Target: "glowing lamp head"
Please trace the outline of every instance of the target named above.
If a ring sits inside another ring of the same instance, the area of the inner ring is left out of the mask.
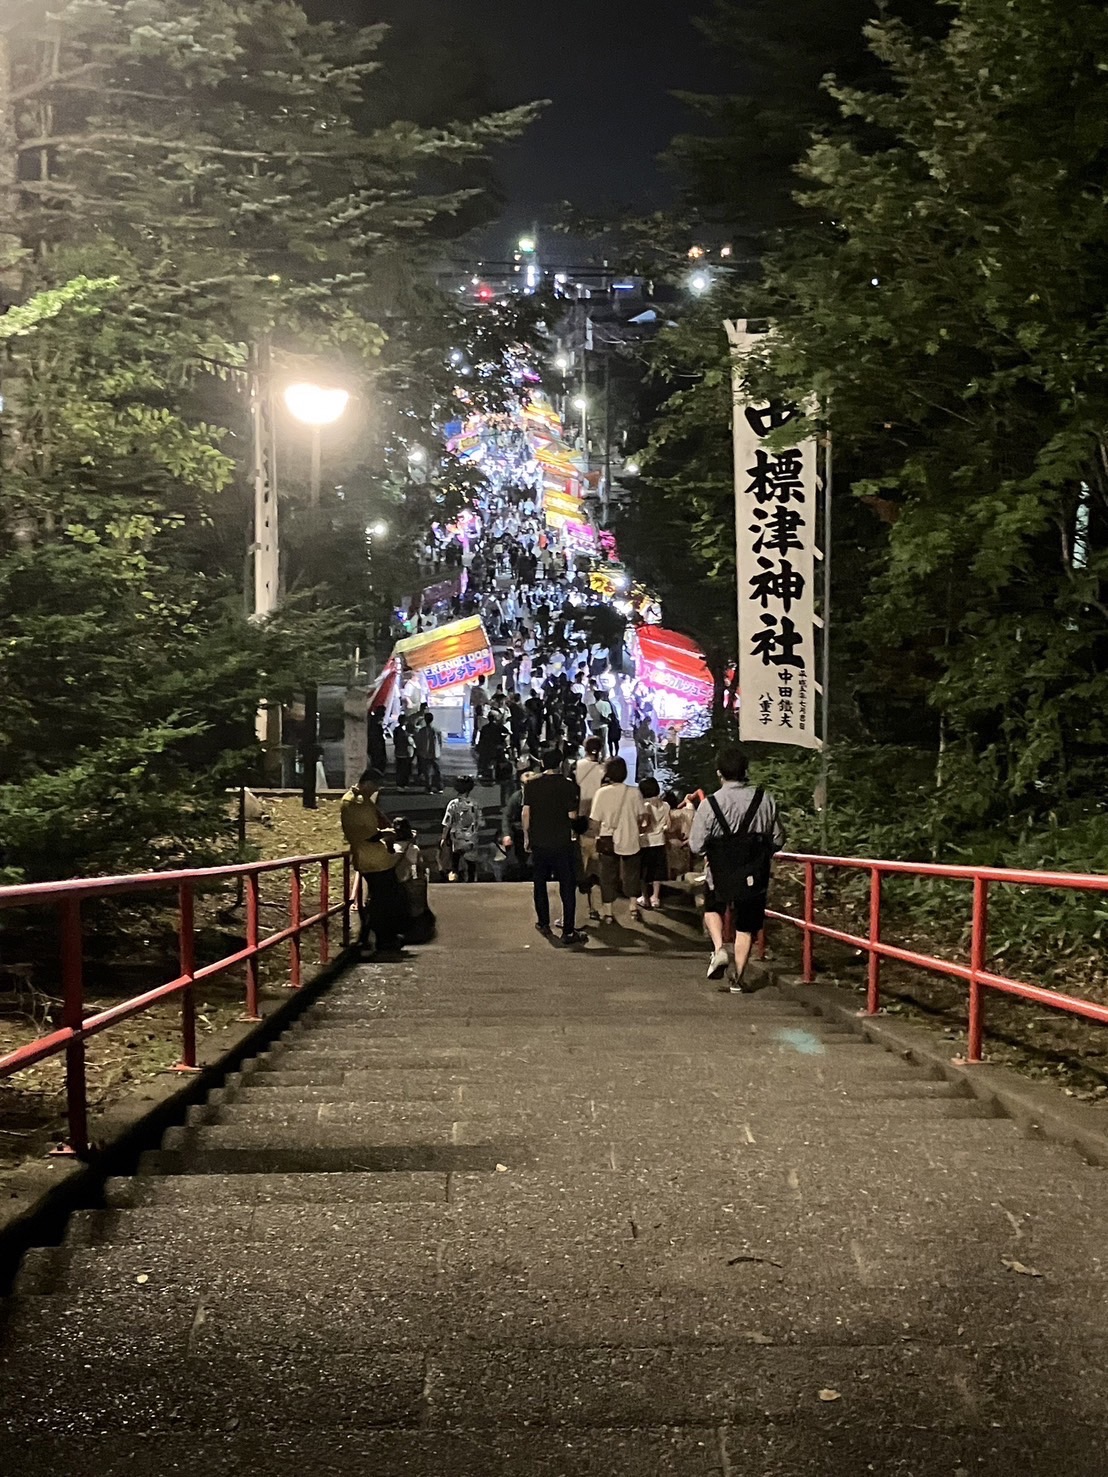
[[[640,467],[637,461],[631,460],[626,463],[624,469],[625,475],[632,477],[638,476],[640,472]]]
[[[367,533],[376,538],[382,538],[386,536],[388,532],[388,524],[383,520],[377,520],[367,527]]]
[[[534,253],[538,247],[535,238],[531,236],[525,236],[520,239],[518,244],[520,252],[526,254]]]
[[[587,398],[583,395],[579,395],[573,399],[573,404],[576,409],[583,412],[587,410],[589,403]]]
[[[556,367],[563,375],[567,373],[570,367],[570,362],[569,357],[565,354],[561,354],[556,357],[555,363]]]
[[[693,273],[689,280],[689,288],[696,296],[702,296],[710,291],[712,283],[710,275],[702,271]]]
[[[339,420],[345,412],[351,397],[347,390],[336,387],[326,387],[308,383],[299,383],[288,386],[284,393],[285,404],[292,415],[304,424],[315,427],[321,427],[333,424]]]
[[[426,464],[427,460],[427,451],[421,446],[416,445],[408,449],[407,459],[412,466],[422,466]]]

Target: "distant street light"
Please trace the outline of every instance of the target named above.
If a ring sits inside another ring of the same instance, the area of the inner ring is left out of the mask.
[[[348,391],[339,387],[327,387],[305,382],[291,384],[284,391],[284,402],[293,417],[312,429],[312,453],[310,491],[310,504],[317,507],[320,500],[322,466],[322,452],[321,433],[323,427],[336,423],[345,413],[351,397]]]
[[[582,412],[587,412],[589,406],[589,402],[586,396],[582,395],[578,395],[573,400],[573,407]]]
[[[422,446],[416,445],[409,448],[407,455],[409,463],[414,466],[422,466],[426,465],[427,459],[427,452]]]
[[[538,247],[535,238],[531,236],[524,236],[519,241],[519,251],[526,254],[534,253]]]
[[[384,538],[388,532],[388,524],[383,520],[380,519],[367,526],[367,534],[374,538]]]
[[[712,284],[711,275],[705,271],[700,271],[692,274],[689,280],[689,288],[696,296],[703,296],[711,290]]]
[[[571,361],[568,355],[563,353],[558,355],[555,361],[555,366],[562,375],[566,375],[569,371],[571,367]]]
[[[624,470],[625,475],[631,477],[637,477],[640,473],[640,464],[636,461],[632,460],[625,463]]]

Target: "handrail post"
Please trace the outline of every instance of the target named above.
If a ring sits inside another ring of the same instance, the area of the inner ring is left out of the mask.
[[[343,897],[344,901],[342,919],[342,933],[343,949],[349,948],[351,940],[351,912],[352,908],[351,885],[351,859],[349,853],[345,853],[342,858],[343,864]]]
[[[984,1018],[984,1000],[980,977],[985,965],[987,950],[988,908],[988,881],[979,875],[974,877],[968,1015],[967,1062],[980,1062],[982,1058]]]
[[[259,1005],[258,925],[259,919],[260,887],[258,873],[252,872],[246,877],[246,946],[249,951],[246,963],[246,1000],[243,1021],[254,1022],[260,1020]]]
[[[302,912],[302,876],[299,864],[294,864],[290,870],[290,925],[293,930],[290,940],[290,988],[299,989],[302,983],[302,938],[301,934]]]
[[[326,965],[330,960],[330,863],[328,859],[320,863],[320,911],[322,916],[319,955],[321,965]]]
[[[75,898],[65,898],[60,905],[60,957],[63,994],[63,1025],[70,1030],[80,1034],[84,1015],[83,986],[83,945],[80,901]],[[89,1150],[87,1113],[86,1050],[84,1036],[77,1034],[65,1047],[68,1142],[51,1151],[55,1154],[85,1157]]]
[[[814,963],[814,937],[811,927],[815,918],[815,863],[807,860],[804,864],[805,880],[803,951],[803,982],[810,985],[815,982]]]
[[[880,970],[881,958],[875,946],[880,942],[882,897],[882,875],[879,868],[873,867],[870,876],[869,921],[868,940],[869,944],[866,1015],[875,1015],[880,1012]]]
[[[195,974],[194,892],[191,882],[181,882],[179,886],[179,921],[178,926],[180,975],[190,981],[182,991],[181,1019],[182,1037],[182,1059],[173,1070],[184,1073],[198,1071],[197,1058],[195,992],[192,980]]]

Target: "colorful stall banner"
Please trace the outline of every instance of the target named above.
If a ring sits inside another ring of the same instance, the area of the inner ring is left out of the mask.
[[[403,640],[396,645],[394,655],[402,656],[409,668],[422,674],[430,692],[438,692],[469,682],[482,675],[492,675],[495,671],[495,658],[480,617],[475,616],[454,622]]]
[[[633,639],[638,680],[646,686],[672,695],[695,707],[709,706],[713,699],[714,685],[712,675],[701,648],[688,637],[657,625],[644,625],[636,629]]]
[[[567,520],[564,526],[564,532],[568,541],[577,548],[588,550],[596,549],[597,542],[596,531],[590,524],[579,521]]]

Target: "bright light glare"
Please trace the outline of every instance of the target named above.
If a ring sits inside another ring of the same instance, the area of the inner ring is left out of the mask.
[[[519,250],[524,253],[532,253],[536,251],[537,245],[535,238],[530,236],[524,236],[519,241]]]
[[[337,422],[345,412],[351,397],[347,390],[335,387],[330,388],[308,383],[299,383],[288,386],[284,393],[285,404],[295,418],[305,424],[315,427],[327,426]]]
[[[697,295],[703,295],[710,291],[712,283],[710,275],[706,272],[697,272],[692,275],[689,280],[689,286],[692,292]]]
[[[427,460],[427,453],[423,447],[419,446],[414,446],[408,449],[408,459],[409,463],[419,466],[424,465]]]
[[[367,527],[367,533],[376,538],[382,538],[386,536],[388,532],[388,524],[383,520],[377,520]]]
[[[631,460],[626,463],[624,469],[625,474],[632,477],[640,475],[640,467],[637,461]]]
[[[463,362],[464,358],[462,351],[455,349],[450,353],[450,362],[454,365],[459,365]]]
[[[574,398],[573,403],[574,407],[581,411],[587,411],[589,403],[587,397],[580,395]]]
[[[566,374],[570,368],[571,361],[568,356],[564,354],[560,354],[555,361],[556,367],[562,374]]]

